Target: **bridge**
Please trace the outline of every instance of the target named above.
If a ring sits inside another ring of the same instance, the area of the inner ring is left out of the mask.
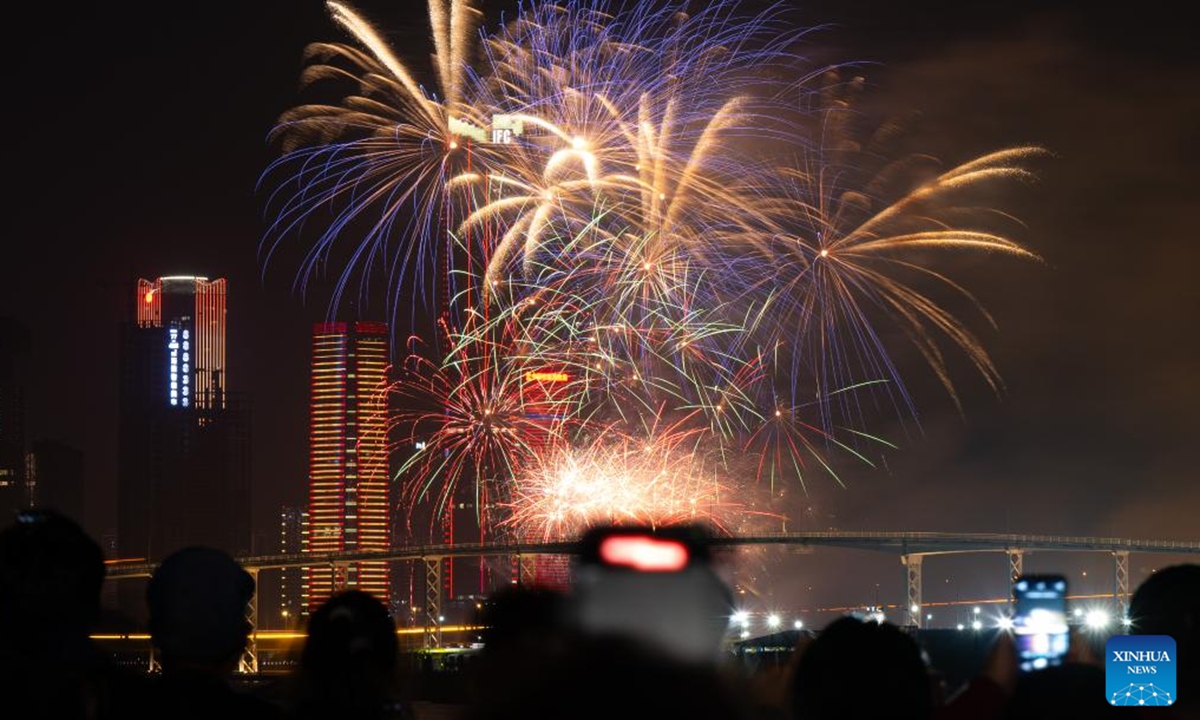
[[[837,531],[833,530],[769,533],[709,538],[710,548],[752,546],[833,547],[895,553],[906,570],[907,625],[920,628],[922,621],[922,571],[924,559],[931,556],[968,553],[1004,553],[1008,556],[1009,582],[1022,574],[1024,555],[1033,552],[1082,552],[1110,554],[1113,559],[1114,594],[1122,616],[1126,613],[1131,592],[1129,581],[1129,557],[1130,553],[1200,555],[1200,541],[1146,540],[1106,537],[979,533]],[[577,552],[574,542],[431,545],[399,547],[388,550],[246,556],[237,561],[257,579],[259,570],[319,566],[342,567],[358,561],[421,562],[425,571],[425,600],[424,643],[427,648],[441,646],[442,561],[448,558],[460,558],[505,556],[517,558],[521,583],[531,580],[533,565],[526,560],[543,555],[569,555]],[[114,580],[151,576],[157,563],[130,563],[110,567],[107,577]],[[255,672],[258,664],[252,642],[242,668]],[[252,625],[257,620],[257,594],[248,611]]]

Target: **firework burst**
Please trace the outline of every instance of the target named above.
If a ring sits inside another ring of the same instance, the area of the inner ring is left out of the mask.
[[[939,288],[968,301],[993,328],[992,318],[974,296],[940,267],[950,254],[979,253],[1037,260],[1037,255],[995,228],[1016,223],[1012,217],[978,202],[981,192],[1001,183],[1028,182],[1034,178],[1028,164],[1045,154],[1039,147],[1019,147],[987,154],[947,170],[927,157],[908,157],[889,163],[866,182],[846,185],[850,162],[834,153],[811,157],[805,165],[781,170],[788,196],[777,208],[787,231],[772,238],[772,274],[751,293],[770,309],[766,335],[778,337],[789,346],[790,357],[779,369],[792,379],[810,377],[825,399],[820,406],[826,418],[834,414],[836,399],[843,402],[842,412],[850,411],[853,395],[839,391],[880,379],[897,392],[907,413],[916,414],[887,337],[898,330],[918,351],[957,404],[944,347],[958,349],[993,389],[1000,390],[1000,376],[981,341],[961,319],[933,298]]]
[[[385,266],[396,288],[408,281],[429,292],[425,279],[441,247],[440,239],[450,221],[446,181],[472,162],[487,162],[488,146],[469,147],[489,123],[466,98],[475,75],[470,66],[482,15],[469,0],[429,0],[429,13],[435,50],[433,64],[440,94],[428,94],[415,73],[361,14],[341,2],[326,3],[334,22],[351,36],[354,43],[311,43],[304,55],[309,63],[301,77],[304,85],[349,85],[351,91],[337,104],[308,104],[284,112],[273,134],[284,153],[263,176],[279,180],[268,204],[276,214],[261,248],[266,263],[284,239],[299,234],[319,210],[332,216],[306,254],[296,283],[302,291],[314,272],[320,271],[340,240],[349,245],[347,262],[339,277],[333,308],[358,275],[365,282],[374,266]]]
[[[696,444],[702,435],[693,431],[663,430],[633,437],[611,430],[601,433],[592,444],[581,447],[562,447],[542,457],[519,478],[505,525],[516,528],[523,535],[545,541],[574,537],[593,526],[603,524],[664,525],[701,522],[727,532],[730,524],[743,507],[742,494],[704,464],[704,452],[697,452]]]
[[[537,452],[560,441],[560,424],[531,416],[526,402],[529,389],[524,367],[503,352],[506,346],[500,342],[490,347],[477,347],[475,337],[461,344],[442,362],[433,361],[415,351],[409,355],[399,369],[399,377],[390,388],[390,400],[396,409],[392,416],[390,435],[400,447],[416,450],[399,469],[405,497],[409,505],[433,501],[438,518],[463,483],[469,483],[479,508],[484,507],[489,496],[504,490],[507,480],[532,461]],[[558,396],[549,394],[550,416],[566,418],[567,412],[558,410]]]
[[[311,223],[320,227],[296,281],[302,289],[343,240],[347,250],[333,302],[375,267],[386,269],[394,311],[413,295],[438,298],[438,349],[409,354],[391,391],[396,408],[392,437],[416,452],[399,469],[408,504],[433,502],[438,516],[464,485],[473,488],[477,508],[500,507],[507,515],[488,520],[524,537],[563,538],[597,522],[662,523],[702,520],[728,530],[756,511],[752,490],[725,477],[757,477],[774,497],[779,485],[820,471],[836,478],[834,452],[870,463],[863,446],[892,447],[866,432],[870,420],[856,397],[878,391],[894,395],[899,412],[917,415],[896,361],[892,334],[908,339],[955,399],[945,348],[957,348],[996,389],[1000,375],[968,325],[935,299],[940,290],[975,301],[935,260],[947,252],[970,251],[1036,258],[998,226],[1012,219],[978,201],[978,190],[994,183],[1029,180],[1037,148],[1006,149],[935,173],[926,157],[906,157],[864,176],[861,158],[880,154],[853,139],[845,86],[835,76],[816,92],[793,47],[799,36],[775,10],[743,17],[732,2],[715,2],[689,16],[681,2],[616,3],[597,0],[523,6],[513,21],[489,31],[472,1],[429,0],[437,92],[427,92],[416,74],[357,11],[339,2],[329,2],[331,16],[353,41],[310,45],[304,83],[351,88],[339,105],[306,104],[284,114],[275,133],[284,154],[267,172],[279,180],[264,255]],[[813,112],[803,105],[814,96],[825,103]]]

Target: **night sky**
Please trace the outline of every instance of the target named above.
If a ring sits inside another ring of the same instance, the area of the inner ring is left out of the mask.
[[[1180,20],[1038,1],[997,4],[851,1],[797,4],[798,23],[835,25],[811,37],[809,51],[820,62],[862,61],[845,72],[868,78],[867,106],[881,117],[914,113],[907,142],[950,163],[1013,144],[1036,143],[1052,151],[1034,188],[1004,201],[1029,227],[1016,237],[1045,258],[1044,265],[983,256],[955,267],[995,317],[999,331],[975,322],[1007,383],[999,398],[967,371],[956,374],[964,412],[915,370],[921,428],[902,428],[880,416],[872,429],[902,445],[879,470],[845,467],[846,490],[822,481],[809,486],[819,525],[844,528],[1084,533],[1195,539],[1200,496],[1194,461],[1200,402],[1198,328],[1200,285],[1193,279],[1200,256],[1194,221],[1200,103],[1190,39]],[[302,47],[311,40],[342,40],[316,0],[257,1],[245,3],[123,3],[70,7],[40,3],[37,17],[10,20],[6,68],[7,226],[0,263],[0,315],[13,315],[33,331],[28,414],[28,436],[58,438],[86,450],[90,531],[115,527],[118,330],[135,277],[185,273],[230,278],[230,386],[254,395],[255,517],[261,533],[273,539],[280,505],[305,496],[308,327],[325,313],[329,284],[315,287],[307,302],[292,292],[293,265],[271,266],[264,275],[255,254],[264,225],[257,178],[273,155],[265,139],[277,115],[297,102]],[[426,52],[424,2],[375,0],[356,4],[403,47]],[[856,599],[876,582],[867,573],[835,582],[829,601]],[[897,592],[900,572],[887,557],[863,566],[881,569]],[[999,591],[988,571],[966,594]],[[963,583],[974,583],[977,572],[947,562]],[[828,561],[806,560],[811,571]]]

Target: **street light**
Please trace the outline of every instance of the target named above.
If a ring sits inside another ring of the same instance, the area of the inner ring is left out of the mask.
[[[977,619],[972,622],[972,630],[978,631],[982,629],[983,625],[980,620]]]
[[[798,630],[802,629],[804,623],[800,620],[796,620],[793,624],[794,630]]]
[[[1085,620],[1086,624],[1089,628],[1097,630],[1105,628],[1108,624],[1110,619],[1106,611],[1097,609],[1088,612]]]
[[[781,620],[779,616],[775,614],[768,615],[767,621],[768,627],[773,629],[779,627]]]

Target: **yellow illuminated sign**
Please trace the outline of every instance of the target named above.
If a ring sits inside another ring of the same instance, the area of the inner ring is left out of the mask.
[[[560,383],[569,382],[570,378],[568,374],[564,372],[534,371],[525,372],[525,382]]]

